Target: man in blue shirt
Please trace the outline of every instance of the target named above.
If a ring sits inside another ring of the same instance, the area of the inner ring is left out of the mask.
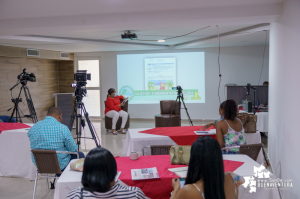
[[[38,122],[31,128],[27,134],[29,138],[30,142],[31,149],[41,149],[48,150],[63,151],[76,152],[78,147],[73,138],[71,133],[68,128],[68,127],[62,124],[62,113],[59,107],[50,107],[48,111],[47,116],[44,120]],[[66,166],[67,166],[71,159],[75,159],[78,157],[75,155],[66,154],[62,153],[58,153],[57,156],[61,171],[64,170]],[[80,158],[84,158],[84,154],[82,152],[78,152]],[[36,166],[35,159],[31,153],[32,161]]]

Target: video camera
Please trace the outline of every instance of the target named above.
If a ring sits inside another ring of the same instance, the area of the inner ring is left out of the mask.
[[[81,100],[82,100],[83,96],[86,96],[87,91],[86,88],[87,80],[91,80],[91,73],[87,74],[87,70],[77,70],[77,71],[74,75],[74,81],[75,79],[77,83],[71,83],[71,87],[75,88],[75,93],[76,99]]]
[[[179,96],[182,92],[182,87],[180,86],[176,86],[178,87],[172,87],[172,90],[178,90],[178,94]]]
[[[17,78],[22,82],[20,83],[25,83],[26,85],[27,81],[33,82],[36,82],[36,77],[34,73],[26,73],[26,68],[24,68],[22,73],[17,76]]]

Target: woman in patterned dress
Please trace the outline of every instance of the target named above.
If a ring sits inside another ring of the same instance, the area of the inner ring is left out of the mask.
[[[237,103],[233,100],[226,100],[224,106],[223,112],[224,120],[217,122],[216,124],[217,140],[221,147],[232,147],[236,146],[245,145],[246,143],[244,136],[244,128],[241,121],[237,118],[238,110]],[[234,148],[221,151],[226,154],[237,154],[239,149],[237,148]]]

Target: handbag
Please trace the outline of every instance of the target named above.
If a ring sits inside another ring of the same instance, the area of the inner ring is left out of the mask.
[[[170,161],[172,165],[187,165],[189,164],[190,156],[191,146],[187,145],[173,145],[175,146],[171,146],[170,151]]]
[[[239,113],[237,116],[238,119],[240,119],[244,127],[245,131],[245,133],[256,133],[256,130],[257,116],[253,114],[243,113]]]
[[[79,171],[83,172],[81,171],[83,171],[84,160],[86,159],[82,158],[78,160],[76,160],[76,161],[71,163],[70,166],[70,170]]]

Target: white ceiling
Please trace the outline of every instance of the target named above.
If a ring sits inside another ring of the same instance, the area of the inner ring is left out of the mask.
[[[270,23],[276,20],[281,13],[282,0],[175,0],[62,0],[53,0],[49,1],[43,0],[0,0],[0,45],[16,46],[21,47],[73,52],[112,51],[162,49],[182,43],[218,35],[216,24],[219,25],[219,34],[224,33],[263,23]],[[250,30],[242,33],[237,33],[228,38],[221,38],[221,46],[259,45],[263,45],[265,41],[265,32],[254,32]],[[120,35],[126,30],[130,30],[138,35],[138,41],[122,41]],[[185,34],[209,26],[209,27],[186,36],[168,40],[164,43],[158,43],[156,40]],[[212,39],[207,42],[192,47],[197,48],[217,46],[217,39]],[[154,40],[152,41],[141,41],[143,40]]]

